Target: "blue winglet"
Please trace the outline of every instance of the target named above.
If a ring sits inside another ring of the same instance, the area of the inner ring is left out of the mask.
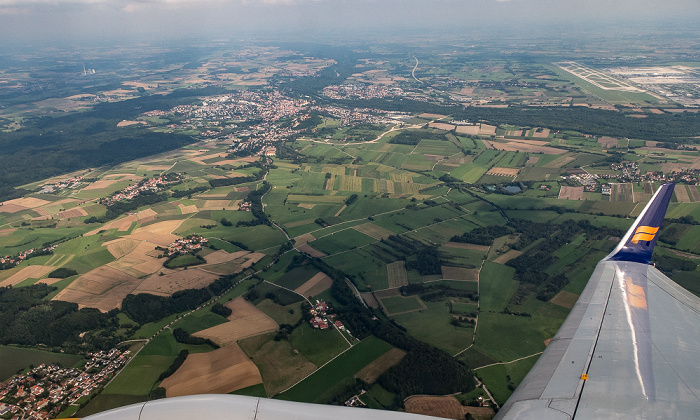
[[[647,264],[651,264],[651,259],[654,247],[657,240],[659,231],[672,195],[675,183],[668,183],[662,185],[657,191],[614,250],[604,260],[636,262]]]

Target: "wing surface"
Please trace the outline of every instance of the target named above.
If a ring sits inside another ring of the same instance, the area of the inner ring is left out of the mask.
[[[660,188],[612,253],[599,263],[581,296],[557,334],[538,361],[500,411],[495,419],[590,419],[613,418],[657,419],[682,419],[697,418],[700,413],[700,301],[649,264],[657,235],[673,190],[673,184],[665,184]]]
[[[196,395],[162,399],[127,406],[99,413],[85,418],[92,420],[184,420],[201,419],[224,420],[361,420],[445,420],[440,418],[397,412],[348,407],[303,403],[235,395],[211,394],[213,395]]]

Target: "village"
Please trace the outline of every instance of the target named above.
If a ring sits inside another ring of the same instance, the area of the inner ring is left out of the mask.
[[[166,186],[170,186],[175,183],[181,181],[184,176],[180,173],[170,173],[142,181],[137,184],[116,192],[107,198],[100,200],[100,204],[107,206],[111,206],[120,201],[133,199],[145,192],[158,192],[164,190]]]
[[[182,238],[177,240],[173,242],[168,245],[168,256],[190,253],[195,253],[200,250],[208,241],[207,239],[201,236],[195,234],[186,238]]]
[[[309,322],[315,328],[323,330],[328,329],[332,326],[337,329],[342,331],[344,330],[349,334],[351,333],[346,330],[344,324],[339,320],[332,321],[337,316],[329,312],[333,309],[326,302],[317,300],[316,303],[309,311],[311,318]]]
[[[60,366],[43,364],[24,373],[18,374],[9,380],[0,384],[0,417],[14,420],[29,419],[45,419],[54,418],[60,413],[71,405],[77,405],[86,401],[91,394],[106,383],[129,359],[130,351],[122,352],[114,348],[108,351],[102,351],[90,354],[90,359],[82,369],[66,368]]]
[[[44,255],[51,254],[57,245],[57,244],[46,247],[38,249],[33,248],[19,253],[15,256],[11,256],[7,255],[3,257],[0,257],[0,270],[12,268],[19,264],[23,261],[34,256]]]
[[[64,189],[72,189],[76,188],[81,185],[84,181],[84,177],[80,176],[76,176],[53,183],[44,184],[41,188],[41,190],[37,193],[42,194],[51,194],[56,193]]]

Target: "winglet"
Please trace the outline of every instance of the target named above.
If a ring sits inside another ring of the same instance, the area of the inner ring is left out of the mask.
[[[669,203],[672,195],[675,184],[671,183],[667,183],[662,185],[657,191],[614,250],[604,259],[614,261],[625,261],[651,264],[652,253],[658,236],[658,232],[662,223]]]

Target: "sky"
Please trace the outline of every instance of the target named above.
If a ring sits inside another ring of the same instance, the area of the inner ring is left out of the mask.
[[[582,25],[594,24],[612,27],[617,24],[639,25],[640,29],[655,21],[700,22],[700,0],[385,0],[0,0],[0,39],[12,42],[48,42],[64,40],[147,40],[221,36],[239,37],[286,33],[315,38],[334,31],[370,34],[385,31],[419,32],[426,30],[475,30],[498,27],[519,28],[524,32],[559,25]]]

